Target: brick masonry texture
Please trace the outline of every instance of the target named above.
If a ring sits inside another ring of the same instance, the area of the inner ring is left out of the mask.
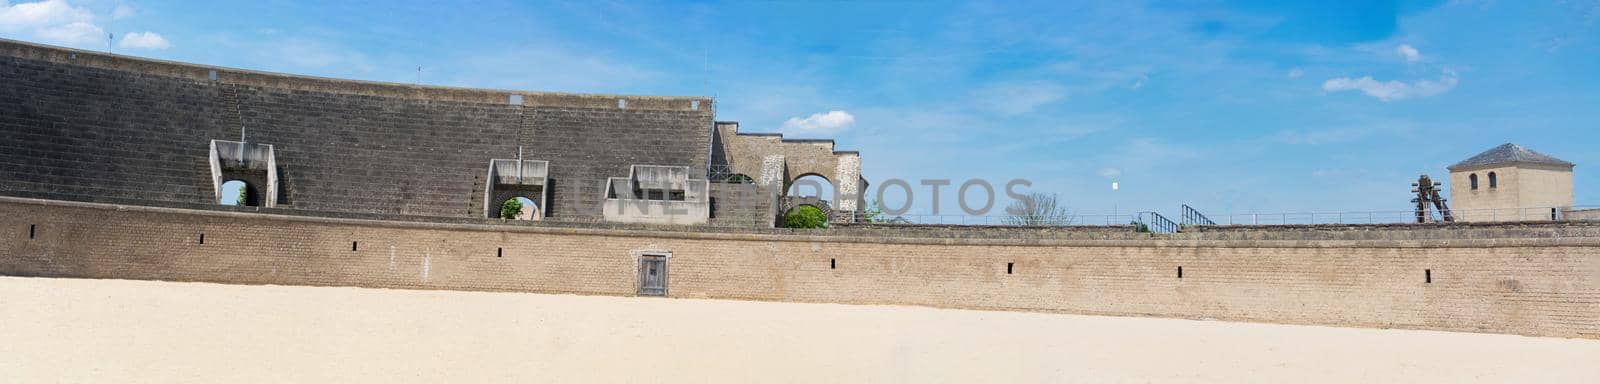
[[[710,218],[713,226],[736,226],[757,228],[774,226],[776,213],[773,208],[776,202],[776,191],[768,187],[763,187],[753,184],[744,184],[713,182],[709,186],[713,216]]]
[[[490,159],[517,157],[519,145],[525,158],[550,161],[552,195],[546,210],[549,217],[597,216],[606,177],[625,177],[632,164],[687,166],[705,173],[714,114],[710,98],[558,94],[416,86],[293,76],[115,56],[0,40],[0,195],[103,202],[208,203],[215,201],[207,154],[210,139],[239,140],[241,125],[248,141],[275,145],[282,183],[279,203],[285,208],[314,211],[452,217],[483,217],[482,186]],[[510,104],[512,94],[523,95],[522,104]]]
[[[1445,226],[1413,230],[1426,235],[1376,240],[1345,236],[1353,230],[1325,228],[1273,240],[1271,236],[1231,239],[1250,229],[1191,234],[1180,238],[1079,239],[1032,235],[1025,230],[999,231],[985,239],[938,236],[939,228],[912,228],[888,238],[862,235],[885,228],[856,228],[805,235],[701,231],[666,231],[380,221],[0,198],[0,275],[137,279],[234,283],[632,295],[637,290],[636,255],[642,252],[670,252],[669,296],[678,297],[901,305],[1135,316],[1152,316],[1340,326],[1424,329],[1600,339],[1600,239],[1592,226],[1507,227]]]

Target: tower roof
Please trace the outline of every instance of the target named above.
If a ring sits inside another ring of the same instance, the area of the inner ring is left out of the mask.
[[[1452,171],[1468,168],[1517,163],[1528,164],[1539,164],[1571,167],[1575,164],[1554,157],[1530,150],[1512,143],[1506,143],[1448,167]]]

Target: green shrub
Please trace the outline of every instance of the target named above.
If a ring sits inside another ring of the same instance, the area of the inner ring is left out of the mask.
[[[791,210],[785,214],[785,227],[790,228],[826,228],[828,222],[828,218],[821,209],[807,205],[801,205]]]
[[[506,201],[501,206],[500,217],[504,219],[516,219],[523,209],[523,204],[517,199],[513,198]]]

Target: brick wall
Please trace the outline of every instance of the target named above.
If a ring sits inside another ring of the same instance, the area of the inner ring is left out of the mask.
[[[922,305],[940,307],[1193,318],[1322,325],[1430,329],[1600,339],[1600,240],[1587,226],[1556,236],[1518,234],[1451,236],[1460,228],[1441,227],[1427,240],[1239,240],[1142,238],[1104,239],[1017,237],[871,237],[854,228],[851,235],[783,235],[758,233],[627,230],[375,221],[139,207],[0,198],[0,275],[201,281],[244,284],[320,285],[626,295],[635,293],[635,255],[642,251],[671,251],[669,296],[810,302]]]

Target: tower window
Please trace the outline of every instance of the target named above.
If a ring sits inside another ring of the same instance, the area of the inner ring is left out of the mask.
[[[1497,187],[1497,176],[1495,172],[1489,172],[1488,174],[1489,188],[1493,189]]]
[[[1475,173],[1469,175],[1470,189],[1475,190],[1479,189],[1478,177]]]

